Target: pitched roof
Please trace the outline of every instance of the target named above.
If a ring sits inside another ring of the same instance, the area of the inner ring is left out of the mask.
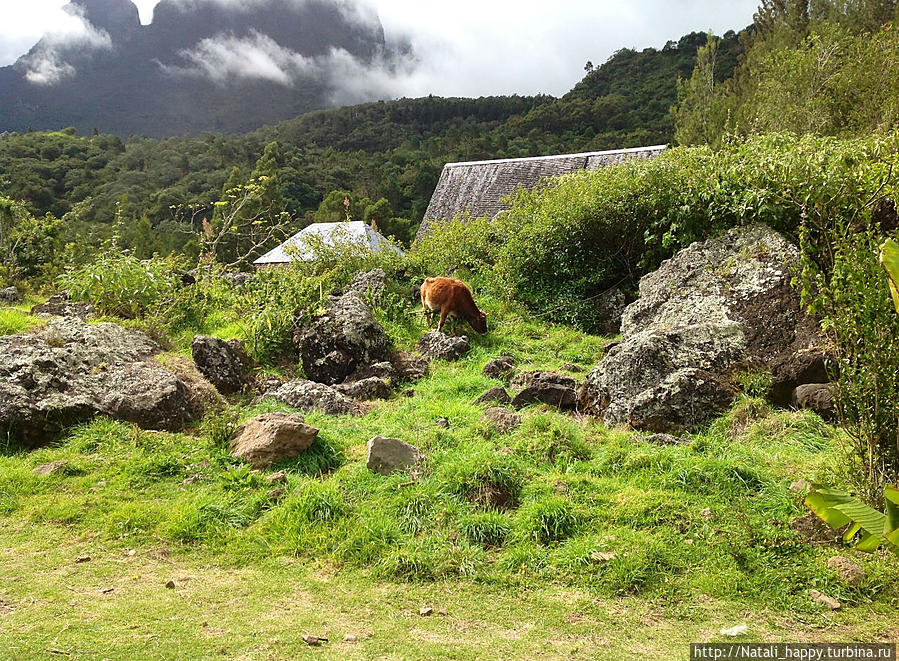
[[[315,258],[313,247],[318,241],[327,246],[334,246],[340,244],[353,244],[367,247],[375,253],[386,248],[402,254],[401,250],[387,241],[383,236],[362,221],[315,223],[308,226],[278,246],[254,261],[255,265],[277,264],[288,263],[294,259],[309,261]],[[294,251],[286,250],[293,247]]]
[[[584,169],[593,169],[622,162],[634,158],[653,158],[665,149],[665,144],[647,147],[551,156],[452,163],[445,165],[418,232],[418,237],[423,235],[430,223],[453,218],[467,213],[474,217],[493,217],[506,208],[503,199],[513,194],[520,188],[533,189],[544,179]]]

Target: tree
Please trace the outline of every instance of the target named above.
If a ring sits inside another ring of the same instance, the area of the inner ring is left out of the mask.
[[[709,32],[705,45],[697,50],[697,62],[690,79],[686,82],[678,78],[677,84],[678,104],[672,110],[675,127],[675,138],[678,143],[685,145],[714,143],[723,134],[726,117],[723,107],[720,91],[715,79],[715,73],[719,39]]]

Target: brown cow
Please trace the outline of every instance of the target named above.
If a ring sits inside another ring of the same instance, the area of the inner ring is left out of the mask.
[[[468,287],[461,281],[444,277],[432,277],[426,279],[421,287],[421,298],[425,313],[430,319],[435,312],[440,311],[440,321],[437,330],[441,332],[447,316],[463,319],[477,332],[483,334],[487,332],[486,313],[479,310]]]

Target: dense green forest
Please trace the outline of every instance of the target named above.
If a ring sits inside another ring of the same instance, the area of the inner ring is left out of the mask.
[[[705,33],[691,33],[658,49],[619,50],[604,65],[589,69],[582,81],[566,96],[402,99],[310,113],[245,135],[226,137],[214,134],[158,140],[137,136],[124,140],[108,135],[78,136],[74,130],[0,135],[0,191],[39,218],[47,214],[64,221],[55,225],[61,251],[68,243],[67,261],[80,261],[118,228],[121,245],[135,249],[139,256],[185,251],[195,257],[198,249],[195,234],[203,218],[213,219],[215,202],[228,200],[227,192],[265,175],[268,194],[267,207],[273,215],[285,210],[291,219],[290,229],[299,229],[315,219],[343,218],[348,210],[354,219],[374,221],[382,231],[408,243],[421,218],[446,161],[512,157],[629,147],[670,142],[674,128],[669,108],[676,100],[676,83],[694,69],[697,49],[707,42]],[[718,74],[726,77],[734,68],[741,46],[735,33],[728,33],[721,42]]]

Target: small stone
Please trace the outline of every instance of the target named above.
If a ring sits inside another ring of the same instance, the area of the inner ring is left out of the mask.
[[[450,336],[438,331],[431,331],[422,337],[417,346],[417,350],[426,358],[433,359],[456,360],[469,351],[470,347],[470,342],[468,336]]]
[[[319,430],[304,423],[303,419],[299,414],[276,413],[262,414],[238,427],[230,441],[233,456],[246,462],[255,468],[265,468],[274,463],[293,459],[308,448],[318,436]]]
[[[277,488],[267,492],[266,497],[272,501],[276,501],[280,499],[284,496],[285,492],[285,488]]]
[[[315,636],[307,634],[302,635],[302,639],[307,645],[312,646],[320,646],[324,642],[328,642],[328,638]]]
[[[428,606],[424,606],[426,607],[421,607],[419,610],[419,615],[423,617],[427,617],[432,615],[434,611],[433,607]]]
[[[815,589],[811,589],[809,593],[813,600],[824,605],[831,610],[839,610],[841,607],[841,603],[837,600]]]
[[[485,377],[503,380],[510,378],[515,368],[515,363],[514,358],[504,355],[497,358],[491,359],[484,367],[482,373]]]
[[[282,470],[266,476],[265,481],[271,484],[277,483],[282,484],[286,483],[287,477],[285,471]]]
[[[450,429],[450,424],[448,419],[444,417],[445,418],[440,418],[435,421],[435,426],[445,429]]]
[[[443,608],[442,608],[437,611],[438,616],[439,615],[442,616],[446,616],[449,614],[448,613],[447,609]]]
[[[200,476],[196,475],[191,475],[186,478],[182,481],[182,485],[189,485],[194,483],[198,481]]]
[[[612,560],[617,556],[616,552],[610,551],[594,551],[590,556],[591,559],[597,562],[603,563],[608,562]]]
[[[33,473],[39,476],[45,477],[62,471],[65,467],[69,465],[69,462],[65,461],[55,461],[44,464],[38,466],[33,469]]]
[[[88,555],[83,555],[85,556],[80,556],[76,558],[75,563],[77,564],[89,562],[93,559]]]
[[[639,437],[634,437],[638,440],[655,445],[664,446],[684,444],[688,442],[688,440],[681,437],[666,433],[655,433],[647,436]]]
[[[834,556],[828,559],[827,564],[828,568],[838,573],[844,581],[853,586],[858,585],[866,579],[867,575],[864,569],[850,559],[843,556]]]
[[[415,390],[412,388],[407,388],[409,389],[405,389],[402,393],[402,396],[407,398],[411,398],[415,396]]]
[[[705,520],[710,520],[714,517],[713,516],[711,509],[707,507],[700,512],[701,517]]]
[[[176,584],[173,580],[169,580],[164,586],[168,589],[174,589],[176,588]]]
[[[730,628],[722,629],[720,632],[721,635],[729,637],[736,637],[746,633],[748,630],[748,626],[745,624],[741,624]]]
[[[796,481],[792,482],[789,486],[789,490],[794,493],[800,493],[805,491],[809,489],[812,485],[807,481],[803,479]]]
[[[354,643],[358,641],[358,637],[354,635],[348,634],[344,636],[344,641],[347,642]]]
[[[564,363],[561,367],[562,370],[572,373],[581,373],[585,371],[585,369],[576,364],[572,363]]]
[[[689,546],[693,546],[695,543],[694,539],[688,538],[684,540],[684,543]]]
[[[12,304],[17,303],[22,301],[22,297],[18,290],[14,285],[0,290],[0,303]]]

